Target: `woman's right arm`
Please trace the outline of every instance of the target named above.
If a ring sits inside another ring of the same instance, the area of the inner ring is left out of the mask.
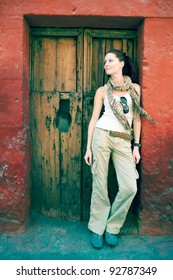
[[[94,99],[94,105],[91,119],[89,123],[88,130],[88,135],[87,144],[86,153],[84,157],[86,164],[90,165],[91,167],[92,163],[92,153],[91,146],[93,133],[96,123],[98,119],[99,118],[103,103],[104,99],[105,91],[104,87],[100,87],[96,92]]]

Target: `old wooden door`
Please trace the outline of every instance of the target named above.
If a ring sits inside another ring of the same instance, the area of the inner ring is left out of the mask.
[[[30,116],[31,122],[31,208],[46,215],[55,216],[64,219],[77,220],[88,219],[89,213],[91,190],[91,175],[90,168],[85,165],[83,158],[85,151],[87,136],[87,128],[92,111],[94,94],[97,87],[103,85],[107,79],[104,73],[103,66],[104,56],[105,52],[111,48],[122,49],[131,56],[134,61],[136,61],[136,31],[130,31],[99,30],[91,29],[57,29],[32,29],[31,34],[31,91],[30,102],[31,112]]]

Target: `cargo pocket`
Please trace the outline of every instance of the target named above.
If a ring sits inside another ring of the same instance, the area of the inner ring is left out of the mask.
[[[94,159],[93,163],[91,167],[91,170],[92,174],[97,174],[97,159]]]

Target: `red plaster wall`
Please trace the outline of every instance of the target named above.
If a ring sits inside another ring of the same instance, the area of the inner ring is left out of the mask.
[[[146,1],[132,0],[123,0],[119,1],[111,0],[106,2],[102,0],[65,0],[44,0],[40,1],[36,0],[25,1],[15,0],[0,0],[0,116],[1,120],[0,125],[1,132],[0,139],[0,177],[1,181],[0,188],[0,231],[9,231],[24,230],[29,212],[29,28],[24,19],[24,15],[39,15],[98,16],[124,17],[124,21],[128,17],[146,17],[144,25],[139,28],[139,56],[143,101],[144,107],[158,120],[158,125],[154,126],[147,121],[143,120],[142,145],[142,164],[143,168],[142,183],[142,196],[143,210],[141,215],[140,234],[173,234],[172,223],[173,219],[171,198],[173,190],[172,173],[173,169],[172,132],[172,92],[172,44],[173,24],[172,20],[173,12],[173,0],[150,0]]]
[[[112,0],[107,1],[99,0],[87,0],[89,1],[81,0],[50,0],[42,0],[41,2],[37,0],[24,1],[18,0],[1,0],[1,6],[4,14],[14,13],[12,14],[26,14],[49,15],[88,15],[115,16],[125,16],[160,17],[171,17],[173,5],[172,0],[120,0],[122,1]]]
[[[29,211],[29,126],[29,44],[29,30],[22,16],[8,14],[5,16],[1,16],[0,19],[0,75],[0,116],[1,120],[0,125],[1,132],[0,137],[0,213],[0,231],[22,231],[25,229]]]
[[[173,101],[172,97],[173,89],[173,19],[164,19],[156,18],[154,19],[146,19],[144,26],[144,48],[142,66],[142,96],[143,104],[152,115],[158,122],[158,124],[154,126],[143,120],[142,146],[142,168],[143,172],[142,181],[142,196],[143,210],[141,220],[141,234],[173,234],[173,205],[172,201],[173,193],[173,111]]]

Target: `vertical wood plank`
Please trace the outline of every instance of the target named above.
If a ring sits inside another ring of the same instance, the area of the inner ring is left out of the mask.
[[[91,76],[92,77],[91,84],[91,91],[95,91],[99,87],[103,85],[104,69],[104,64],[105,48],[106,40],[103,38],[94,38],[92,41],[92,66],[90,71],[92,71]]]
[[[48,93],[42,94],[42,160],[42,171],[43,193],[44,197],[43,206],[43,213],[47,215],[56,216],[60,215],[61,211],[60,188],[59,183],[60,177],[59,154],[59,132],[55,126],[56,110],[57,110],[56,105],[58,101],[58,94]]]
[[[81,216],[81,113],[82,107],[81,98],[78,93],[74,93],[70,95],[70,113],[72,121],[68,133],[61,133],[61,188],[62,194],[61,192],[62,202],[62,218],[67,219],[76,220],[80,220]]]
[[[52,194],[52,216],[61,216],[61,199],[60,178],[60,149],[59,140],[60,138],[59,131],[56,126],[56,115],[59,108],[59,94],[57,91],[56,93],[52,93],[51,97],[53,97],[49,100],[50,104],[50,114],[52,117],[52,124],[50,127],[50,155],[50,162],[52,173],[51,171],[52,184],[51,182]]]
[[[128,40],[127,39],[123,39],[122,42],[122,51],[126,53],[127,55],[128,53],[128,44],[127,46]]]
[[[34,68],[33,72],[34,90],[37,91],[54,91],[55,87],[56,77],[56,40],[51,38],[37,37],[39,38],[35,38],[35,44],[34,42],[35,47],[34,64],[33,68]]]
[[[79,28],[79,33],[77,38],[76,51],[76,83],[77,87],[76,92],[78,92],[81,97],[81,101],[82,103],[83,87],[83,82],[84,64],[84,49],[83,36],[84,36],[83,32],[83,28]]]
[[[82,216],[83,220],[88,220],[90,211],[91,192],[92,190],[92,181],[91,170],[89,166],[83,161],[83,193],[82,197],[83,203],[83,209]],[[88,125],[91,118],[93,108],[94,94],[95,93],[91,94],[84,95],[83,108],[83,158],[86,151],[87,137]]]
[[[57,38],[57,66],[56,64],[57,70],[56,83],[56,87],[58,91],[65,92],[76,91],[76,43],[76,39],[75,37],[73,38]]]
[[[91,31],[90,29],[86,29],[84,33],[84,67],[83,71],[84,75],[83,81],[84,89],[84,96],[87,93],[91,91],[91,77],[90,72],[92,68],[91,69],[92,61],[92,39],[91,34],[90,36]]]

